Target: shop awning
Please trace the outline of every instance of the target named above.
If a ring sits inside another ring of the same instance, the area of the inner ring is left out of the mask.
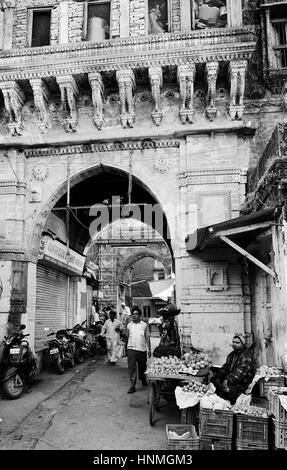
[[[173,287],[175,283],[175,279],[162,279],[164,280],[153,281],[149,281],[149,285],[152,295],[153,298],[159,298],[163,300],[167,301],[169,297],[171,297],[173,293]]]
[[[262,210],[252,214],[232,219],[216,224],[201,228],[188,235],[186,239],[186,249],[190,252],[202,251],[207,247],[216,247],[226,243],[248,259],[256,264],[274,277],[276,277],[276,273],[262,263],[244,249],[235,243],[236,240],[250,234],[254,237],[259,233],[267,229],[274,224],[274,216],[276,212],[276,208],[274,207],[268,209]]]

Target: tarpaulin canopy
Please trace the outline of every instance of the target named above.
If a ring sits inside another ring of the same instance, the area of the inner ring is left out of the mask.
[[[153,298],[159,298],[163,300],[167,301],[170,296],[171,298],[173,291],[173,287],[175,283],[175,279],[162,279],[164,280],[153,281],[149,281],[149,285],[152,295]]]

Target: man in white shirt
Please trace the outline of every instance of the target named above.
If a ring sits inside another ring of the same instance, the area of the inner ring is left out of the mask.
[[[147,385],[145,374],[147,362],[147,352],[150,358],[151,352],[151,346],[148,328],[147,324],[140,320],[141,310],[137,307],[132,307],[132,321],[127,324],[127,334],[128,338],[127,349],[128,366],[131,385],[127,393],[133,393],[137,390],[135,388],[137,377],[137,366],[138,368],[139,378],[144,386]]]

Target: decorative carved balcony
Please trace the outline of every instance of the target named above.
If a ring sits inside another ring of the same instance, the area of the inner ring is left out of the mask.
[[[29,83],[38,117],[38,126],[42,133],[46,133],[50,126],[49,106],[50,96],[48,82],[52,80],[56,91],[60,96],[61,106],[61,115],[60,120],[66,132],[76,132],[78,127],[79,85],[78,81],[83,79],[90,88],[94,110],[93,121],[99,132],[104,126],[105,97],[109,80],[105,79],[105,74],[112,74],[114,78],[114,86],[118,87],[120,107],[119,117],[123,128],[134,127],[136,118],[135,95],[136,87],[136,70],[147,70],[145,86],[149,87],[153,102],[151,118],[156,126],[160,126],[163,118],[161,90],[164,84],[163,68],[175,70],[180,99],[178,112],[179,120],[182,124],[191,124],[195,121],[194,98],[194,83],[197,70],[205,70],[206,92],[206,117],[212,121],[217,117],[216,96],[216,84],[221,64],[229,65],[230,93],[229,115],[231,119],[242,119],[244,108],[243,99],[247,64],[256,47],[253,27],[243,27],[218,30],[196,31],[187,34],[168,34],[107,41],[96,43],[88,42],[63,46],[54,46],[4,51],[0,52],[0,88],[3,94],[5,107],[10,119],[9,128],[12,135],[21,135],[23,128],[21,112],[25,99],[25,93]]]

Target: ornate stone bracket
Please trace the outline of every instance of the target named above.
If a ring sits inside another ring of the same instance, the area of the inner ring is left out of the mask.
[[[34,99],[35,106],[38,112],[38,119],[37,123],[42,133],[46,133],[49,127],[49,119],[48,106],[49,94],[45,84],[42,79],[30,79],[30,83],[33,91]]]
[[[153,121],[157,126],[161,123],[163,116],[162,110],[161,109],[160,90],[162,86],[163,80],[162,75],[162,71],[161,67],[151,67],[148,69],[149,73],[149,78],[154,104],[154,109],[151,114]]]
[[[207,92],[207,103],[206,114],[208,118],[212,121],[216,118],[217,114],[217,109],[215,104],[216,94],[216,85],[218,70],[219,67],[218,62],[209,62],[207,63],[206,64],[206,70]]]
[[[243,116],[244,110],[243,99],[244,101],[245,82],[245,78],[247,66],[247,61],[230,61],[229,66],[230,88],[230,98],[229,113],[232,120],[235,120],[236,118],[241,119]]]
[[[120,101],[121,105],[121,112],[120,117],[123,128],[129,127],[133,127],[135,120],[134,94],[135,86],[135,79],[134,74],[132,70],[128,69],[129,70],[119,70],[116,72],[116,76],[119,88]]]
[[[0,88],[3,94],[5,107],[9,114],[9,122],[8,126],[12,136],[18,135],[22,135],[23,128],[22,119],[22,108],[25,100],[25,96],[23,92],[19,86],[15,81],[8,81],[6,82],[0,82]]]
[[[182,65],[178,66],[177,72],[177,76],[180,88],[181,104],[179,113],[180,119],[182,124],[194,122],[194,117],[195,113],[193,105],[194,85],[195,72],[196,68],[194,63],[189,65]]]
[[[102,77],[99,72],[88,73],[89,82],[92,90],[92,99],[95,112],[93,120],[98,130],[101,130],[104,124],[103,111],[103,101],[104,87]]]
[[[64,128],[68,132],[76,132],[77,128],[78,121],[77,106],[77,101],[79,94],[77,83],[72,75],[66,76],[60,76],[56,77],[57,82],[59,86],[61,94],[62,110],[64,116],[63,123]]]

